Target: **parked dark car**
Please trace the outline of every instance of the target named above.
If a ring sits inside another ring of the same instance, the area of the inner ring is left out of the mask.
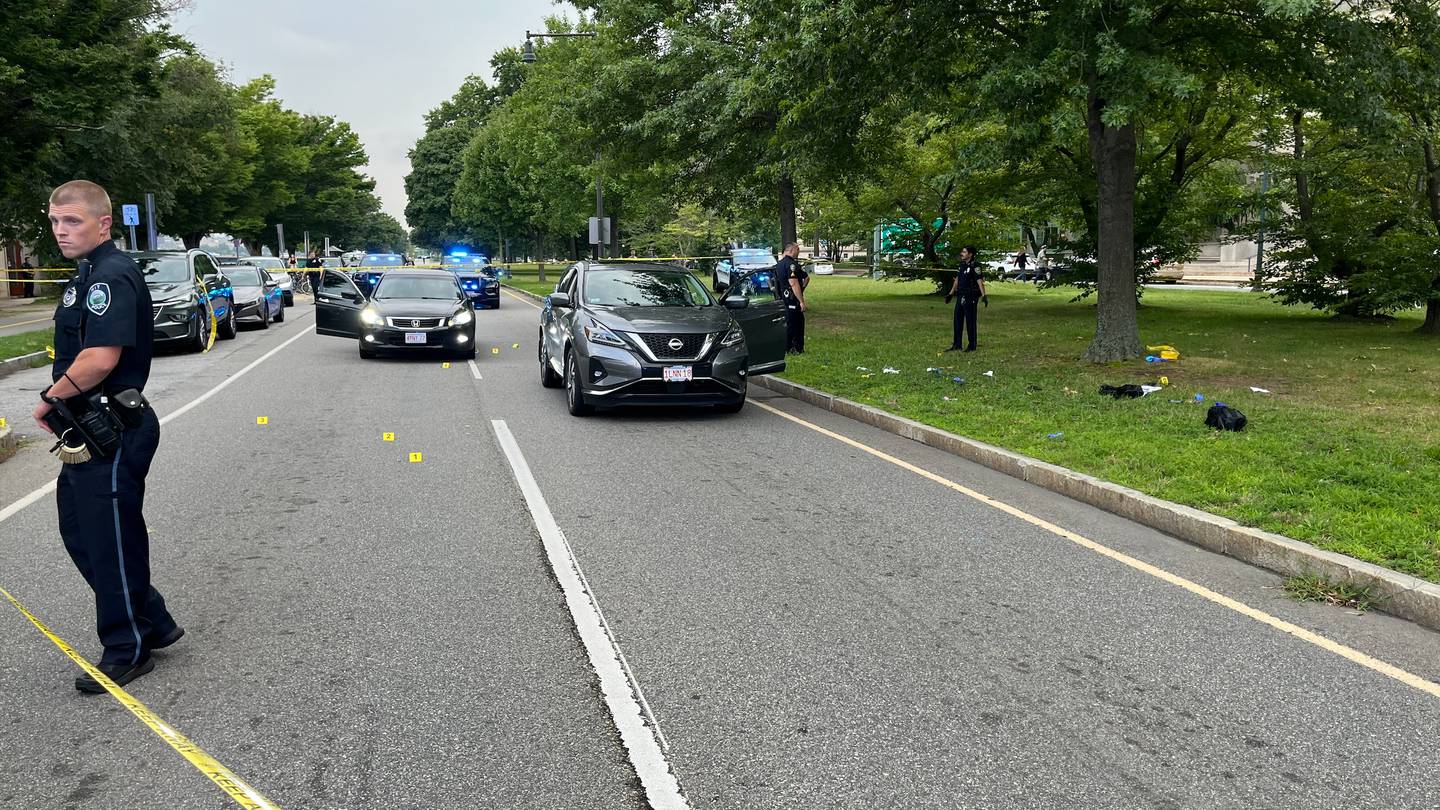
[[[371,296],[366,296],[349,276],[343,273],[326,270],[316,298],[316,333],[323,335],[357,338],[360,357],[370,359],[382,352],[442,351],[466,358],[475,357],[475,320],[473,306],[461,290],[453,274],[442,270],[410,270],[389,272],[382,277]]]
[[[454,273],[462,288],[477,309],[498,309],[500,305],[500,283],[485,257],[465,254],[449,254],[441,259],[442,268]]]
[[[350,271],[351,277],[364,295],[370,295],[381,278],[388,271],[403,266],[403,257],[398,254],[367,254],[361,258],[358,265]]]
[[[724,302],[716,300],[694,275],[680,268],[656,264],[612,264],[581,262],[571,267],[541,311],[539,361],[541,384],[551,388],[565,386],[570,414],[581,416],[592,412],[596,406],[693,404],[711,405],[724,412],[737,412],[745,405],[748,377],[784,370],[786,341],[785,306],[767,285],[743,274],[732,277]]]
[[[190,350],[201,351],[208,345],[213,320],[217,336],[222,339],[232,339],[237,335],[233,288],[213,257],[201,249],[184,251],[163,251],[135,253],[130,256],[137,262],[148,286],[152,300],[154,340],[157,345],[179,345]]]
[[[267,329],[272,321],[284,322],[284,308],[283,293],[278,282],[265,270],[251,264],[240,264],[225,268],[225,273],[232,286],[237,319],[255,319],[262,329]]]

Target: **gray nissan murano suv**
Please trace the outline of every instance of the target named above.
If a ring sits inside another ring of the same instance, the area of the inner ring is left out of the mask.
[[[569,413],[586,416],[597,407],[640,405],[708,405],[732,414],[744,407],[749,376],[782,371],[785,366],[786,327],[784,304],[769,287],[737,276],[722,300],[716,300],[696,277],[683,269],[661,264],[610,264],[586,261],[572,266],[542,307],[538,360],[542,386],[566,389]]]

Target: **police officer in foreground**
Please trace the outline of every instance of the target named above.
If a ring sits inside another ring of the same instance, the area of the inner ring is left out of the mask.
[[[62,466],[57,483],[59,527],[67,552],[95,594],[98,636],[105,650],[97,667],[120,686],[153,670],[152,651],[170,646],[185,634],[168,612],[162,596],[151,584],[148,535],[142,512],[146,477],[159,442],[159,420],[140,394],[147,382],[152,356],[152,314],[150,294],[136,263],[113,245],[110,233],[113,221],[109,196],[103,188],[87,181],[71,181],[53,190],[49,202],[49,220],[60,250],[67,259],[77,259],[77,272],[65,288],[55,315],[55,356],[51,384],[32,414],[41,429],[62,435]],[[101,693],[104,689],[84,673],[74,683],[80,692]],[[82,444],[72,433],[89,437]]]
[[[959,351],[962,347],[962,337],[968,337],[968,345],[963,351],[975,351],[977,347],[977,322],[978,306],[982,301],[988,309],[988,298],[979,264],[976,259],[977,251],[972,245],[962,248],[960,268],[945,300],[947,304],[958,296],[954,317],[952,346],[945,351]]]

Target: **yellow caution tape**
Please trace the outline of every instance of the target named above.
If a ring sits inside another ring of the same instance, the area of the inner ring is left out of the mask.
[[[0,593],[44,635],[112,696],[215,784],[236,803],[247,810],[280,810],[277,806],[156,715],[143,704],[121,688],[49,629],[5,589],[0,588]]]
[[[71,279],[49,279],[14,277],[0,276],[0,281],[23,283],[52,284],[68,284]],[[73,274],[73,270],[64,272]]]

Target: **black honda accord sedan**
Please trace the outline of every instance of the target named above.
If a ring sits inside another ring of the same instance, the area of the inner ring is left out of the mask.
[[[475,319],[473,305],[461,289],[453,274],[445,271],[396,269],[386,273],[368,298],[346,274],[331,270],[325,271],[316,298],[316,333],[322,335],[357,338],[360,357],[370,359],[381,353],[447,352],[464,358],[475,358]]]

